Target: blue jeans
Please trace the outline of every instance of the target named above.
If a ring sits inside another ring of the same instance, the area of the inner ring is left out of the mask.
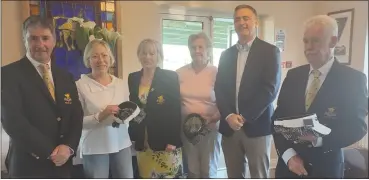
[[[111,170],[112,178],[117,179],[133,178],[132,160],[131,149],[130,147],[123,149],[116,153],[105,154],[87,155],[83,155],[82,162],[83,160],[83,166],[85,174],[85,178],[98,178],[109,179],[109,166]]]

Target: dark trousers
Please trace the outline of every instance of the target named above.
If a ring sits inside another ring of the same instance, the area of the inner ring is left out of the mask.
[[[132,160],[133,174],[135,179],[140,179],[139,173],[137,160],[137,156],[132,156]]]
[[[73,165],[73,167],[71,173],[71,178],[74,179],[83,179],[85,178],[84,174],[83,165],[81,164],[77,164],[79,165]]]

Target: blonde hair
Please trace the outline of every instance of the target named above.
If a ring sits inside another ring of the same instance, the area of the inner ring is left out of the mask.
[[[157,56],[158,62],[158,63],[163,61],[163,50],[161,45],[158,41],[151,39],[145,39],[140,42],[140,43],[137,50],[137,56],[139,57],[141,53],[142,53],[147,50],[147,49],[149,46],[153,46],[155,48]]]
[[[105,47],[109,55],[110,59],[110,66],[111,66],[115,63],[115,59],[113,54],[108,43],[103,40],[97,39],[95,39],[91,41],[86,45],[84,53],[83,60],[84,65],[88,68],[91,68],[90,63],[89,61],[91,56],[92,50],[93,45],[97,44],[101,45]]]
[[[206,45],[207,53],[209,60],[212,61],[213,50],[213,46],[211,40],[209,38],[204,32],[202,32],[195,34],[191,34],[188,39],[188,47],[191,52],[191,47],[193,42],[198,39],[204,39],[206,44],[204,45]]]

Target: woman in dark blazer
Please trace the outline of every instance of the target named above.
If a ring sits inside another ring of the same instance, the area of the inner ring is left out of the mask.
[[[130,95],[130,101],[137,103],[146,114],[146,116],[142,122],[138,123],[134,121],[130,121],[130,137],[135,143],[135,148],[137,152],[137,157],[139,173],[141,178],[174,178],[179,176],[182,170],[182,153],[181,149],[182,143],[180,137],[181,108],[180,95],[178,76],[174,71],[164,70],[158,67],[158,63],[163,59],[163,52],[161,46],[157,41],[150,39],[145,39],[140,44],[137,51],[137,55],[142,65],[142,70],[130,74],[128,80]]]

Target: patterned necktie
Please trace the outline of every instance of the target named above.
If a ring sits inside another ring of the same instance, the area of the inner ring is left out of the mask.
[[[51,77],[49,71],[50,68],[48,64],[41,64],[40,66],[39,64],[39,69],[40,67],[42,77],[51,95],[55,102],[55,95],[54,86],[52,82],[51,81]]]
[[[314,78],[310,86],[306,95],[305,104],[306,111],[308,110],[316,95],[319,89],[320,81],[319,76],[322,74],[317,70],[313,70],[312,73],[314,77]]]
[[[236,47],[237,47],[238,50],[243,52],[247,52],[251,49],[250,48],[248,44],[242,45],[237,43]]]

